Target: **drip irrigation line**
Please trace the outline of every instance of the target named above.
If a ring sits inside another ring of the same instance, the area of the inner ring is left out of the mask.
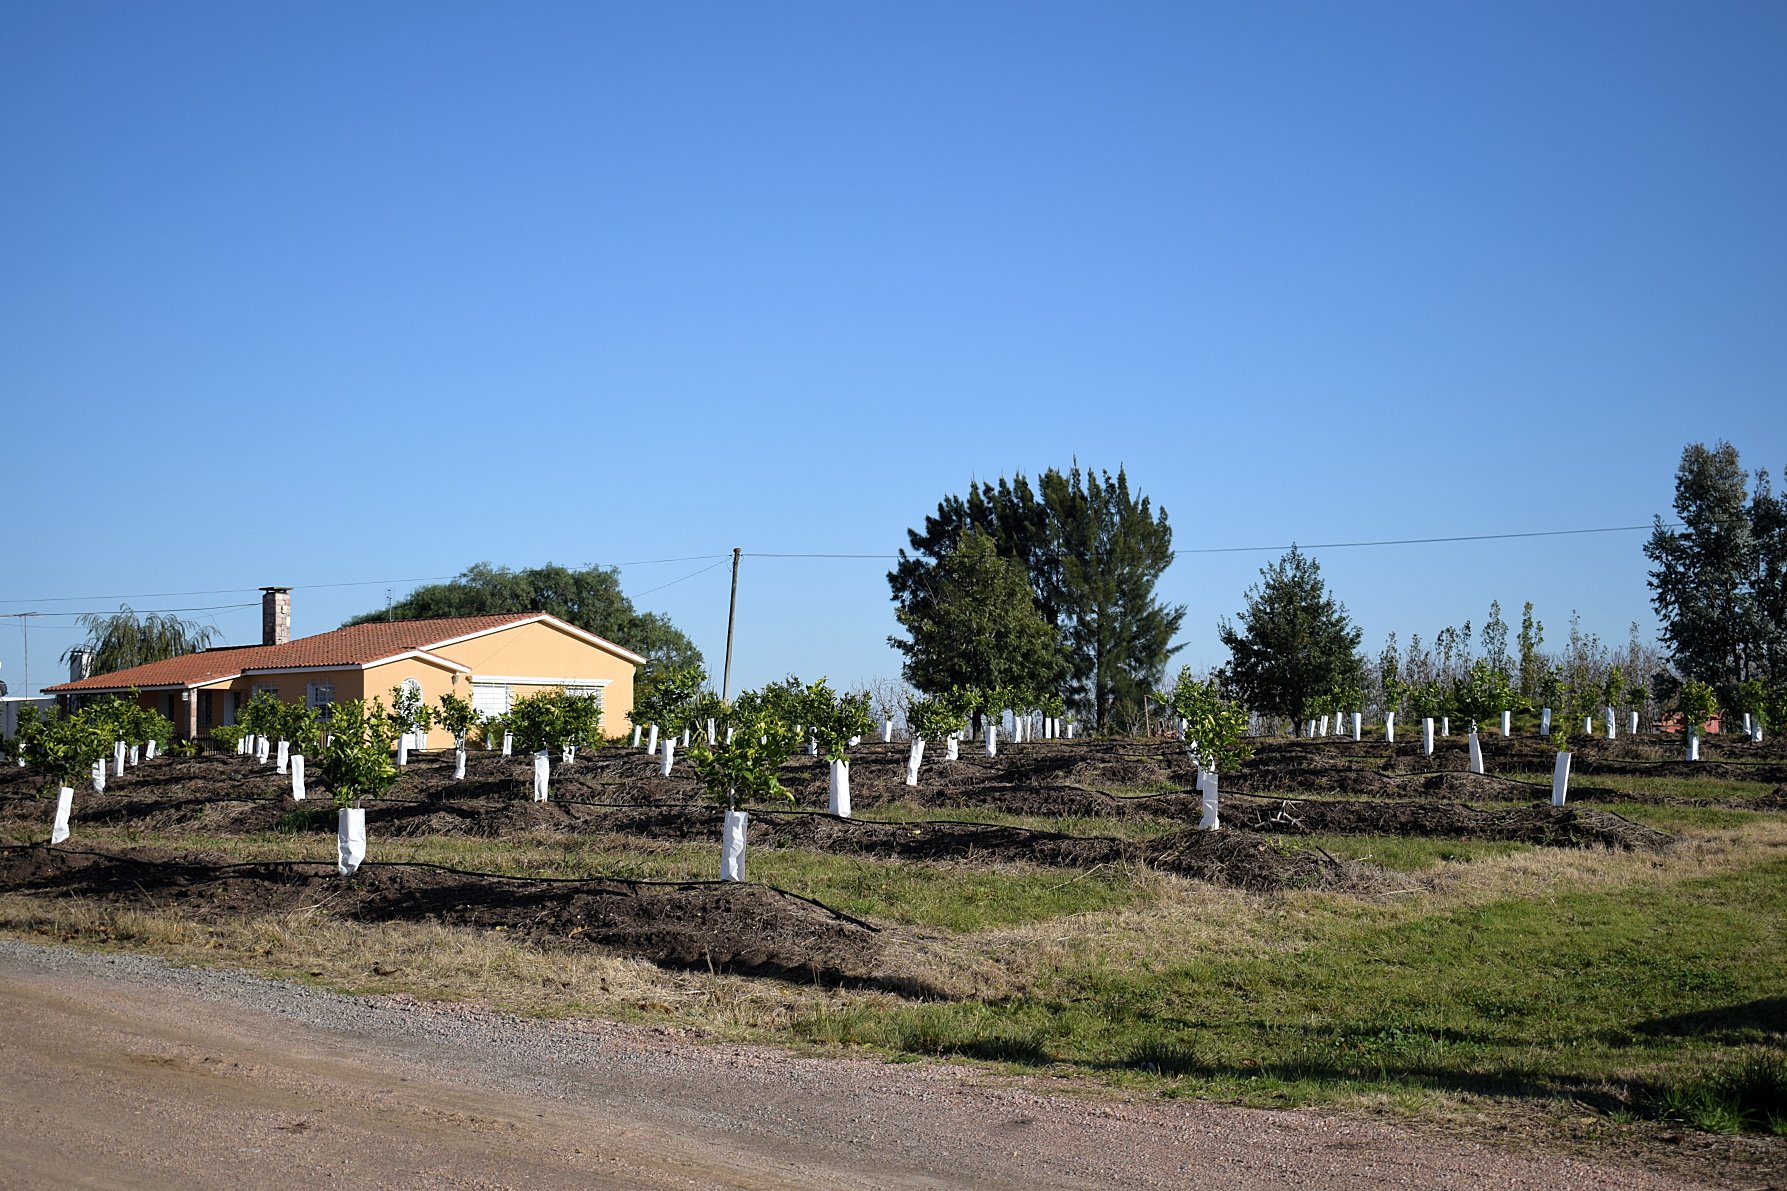
[[[559,878],[536,876],[516,876],[459,869],[427,862],[365,861],[357,869],[377,867],[430,869],[451,874],[495,880],[563,884],[585,884],[603,881],[634,886],[671,887],[698,886],[737,886],[755,885],[781,895],[805,902],[875,933],[882,933],[879,928],[809,897],[775,886],[761,883],[720,880],[686,880],[674,881],[605,877]],[[49,844],[0,844],[0,851],[14,851],[37,847],[69,855],[83,855],[127,863],[172,869],[220,872],[238,869],[276,867],[292,868],[298,866],[329,867],[328,861],[274,860],[243,862],[220,865],[185,864],[150,860],[82,849],[64,848]]]

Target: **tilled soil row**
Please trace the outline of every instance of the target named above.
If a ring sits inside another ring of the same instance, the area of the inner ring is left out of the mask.
[[[1481,811],[1447,802],[1356,802],[1248,799],[1232,801],[1225,810],[1225,820],[1245,829],[1261,833],[1394,836],[1522,842],[1546,846],[1600,846],[1627,850],[1664,848],[1675,841],[1673,836],[1610,812],[1590,808],[1537,806]]]
[[[882,949],[875,929],[814,902],[756,884],[730,882],[663,884],[609,880],[550,881],[473,874],[422,866],[367,863],[349,881],[338,878],[332,866],[305,863],[229,864],[212,854],[180,855],[157,849],[134,849],[115,854],[36,846],[0,848],[0,889],[86,899],[117,908],[175,910],[200,922],[315,911],[366,922],[407,921],[504,931],[509,935],[564,949],[607,949],[674,966],[723,968],[744,973],[789,974],[833,982],[872,978]]]
[[[756,848],[798,847],[830,853],[903,860],[1030,864],[1050,867],[1087,868],[1127,863],[1146,864],[1177,875],[1259,892],[1316,887],[1342,880],[1343,870],[1328,858],[1243,832],[1201,832],[1187,828],[1146,842],[971,823],[884,823],[818,813],[752,810],[749,843]],[[374,839],[453,835],[495,839],[542,831],[718,845],[723,811],[712,804],[647,807],[617,807],[558,801],[506,800],[368,801],[367,830]],[[330,805],[312,807],[285,799],[256,802],[186,799],[158,802],[93,795],[76,803],[75,822],[128,822],[156,830],[185,830],[220,836],[265,832],[280,824],[289,830],[333,832],[334,816]],[[39,804],[39,837],[47,833],[47,805]]]

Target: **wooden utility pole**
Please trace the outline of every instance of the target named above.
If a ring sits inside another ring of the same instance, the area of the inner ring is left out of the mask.
[[[722,703],[729,701],[730,672],[732,665],[734,630],[735,625],[739,567],[743,548],[734,548],[733,558],[731,588],[722,690]]]

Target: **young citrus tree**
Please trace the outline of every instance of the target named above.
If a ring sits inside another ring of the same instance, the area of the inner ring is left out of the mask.
[[[463,749],[470,733],[484,722],[484,718],[468,700],[450,692],[439,695],[440,711],[436,713],[436,722],[453,736],[458,748]]]
[[[110,755],[115,738],[111,726],[99,717],[91,717],[83,711],[69,716],[33,716],[29,723],[21,713],[19,733],[14,742],[28,767],[44,777],[44,782],[39,791],[39,797],[57,787],[72,788],[92,772],[94,765]]]
[[[794,723],[783,715],[788,705],[786,688],[778,695],[773,687],[762,692],[744,691],[726,712],[725,724],[710,747],[702,736],[693,741],[688,755],[709,799],[727,808],[724,817],[721,872],[723,879],[744,881],[744,855],[749,816],[737,809],[740,799],[762,801],[780,798],[792,802],[794,795],[779,783],[779,769],[801,744]]]
[[[1455,679],[1452,686],[1450,703],[1456,712],[1470,721],[1472,731],[1477,730],[1478,722],[1499,716],[1500,712],[1513,706],[1515,697],[1507,674],[1486,659],[1480,659],[1471,666],[1469,671]]]
[[[823,677],[807,688],[800,702],[803,730],[817,745],[830,766],[830,788],[829,807],[832,813],[849,817],[850,808],[848,747],[853,739],[867,734],[872,728],[870,709],[871,696],[866,692],[839,695],[832,691]]]
[[[631,720],[636,725],[656,724],[665,736],[679,736],[684,730],[693,728],[698,714],[706,719],[702,698],[707,680],[705,673],[699,665],[675,666],[651,667],[635,689]]]
[[[435,718],[432,709],[427,706],[418,686],[399,686],[391,687],[392,707],[386,714],[399,734],[410,736],[427,732],[433,726]]]
[[[505,728],[513,734],[518,750],[532,753],[600,743],[601,708],[594,695],[570,695],[561,688],[516,701],[505,718]]]
[[[1684,726],[1688,733],[1695,736],[1703,735],[1705,726],[1719,710],[1718,698],[1710,684],[1699,681],[1689,681],[1682,685],[1678,698],[1679,705],[1684,721]]]
[[[390,754],[400,727],[376,699],[371,701],[351,700],[333,705],[329,728],[329,744],[322,752],[318,776],[338,807],[338,871],[343,878],[354,875],[366,853],[365,811],[360,804],[366,798],[383,794],[399,780],[400,772]]]
[[[945,697],[917,698],[907,705],[905,716],[911,742],[906,781],[907,785],[916,785],[927,740],[944,740],[963,729],[966,722],[965,714],[953,707]]]
[[[1219,685],[1214,679],[1197,680],[1188,666],[1182,668],[1171,691],[1157,692],[1157,698],[1186,720],[1186,746],[1202,768],[1226,773],[1251,757],[1254,751],[1245,741],[1249,718],[1247,709],[1224,698]]]
[[[358,809],[363,798],[381,795],[395,785],[402,774],[390,757],[399,728],[378,699],[370,701],[352,700],[334,704],[329,724],[329,743],[321,752],[321,762],[315,773],[340,809]]]

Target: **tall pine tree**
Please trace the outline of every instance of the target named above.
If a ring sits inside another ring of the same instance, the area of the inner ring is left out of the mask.
[[[1147,498],[1132,495],[1123,469],[1114,477],[1074,466],[1067,474],[1049,468],[1033,486],[1021,473],[1010,480],[971,484],[966,497],[947,496],[921,530],[908,531],[914,555],[902,550],[897,567],[888,577],[895,601],[903,611],[925,591],[944,555],[969,532],[984,532],[1001,556],[1019,563],[1034,592],[1038,612],[1060,635],[1067,695],[1074,708],[1099,729],[1139,718],[1143,696],[1161,683],[1185,609],[1161,605],[1154,597],[1154,585],[1172,560],[1171,531],[1165,511],[1155,512]]]
[[[1300,727],[1317,699],[1356,688],[1361,684],[1361,664],[1356,652],[1363,633],[1351,623],[1345,608],[1328,593],[1317,562],[1293,549],[1261,570],[1261,582],[1248,589],[1238,627],[1225,619],[1219,624],[1219,636],[1233,653],[1223,679],[1251,709],[1287,718]]]

